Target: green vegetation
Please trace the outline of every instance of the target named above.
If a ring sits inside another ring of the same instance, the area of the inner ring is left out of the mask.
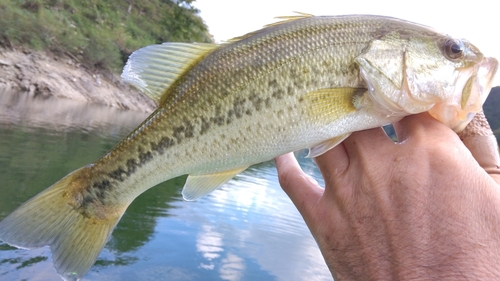
[[[133,51],[144,46],[171,41],[186,42],[212,42],[213,40],[202,20],[197,14],[198,10],[192,6],[193,0],[129,0],[123,1],[101,0],[2,0],[0,4],[0,44],[5,47],[22,46],[38,50],[48,50],[58,54],[64,54],[72,56],[91,69],[109,69],[118,71]]]

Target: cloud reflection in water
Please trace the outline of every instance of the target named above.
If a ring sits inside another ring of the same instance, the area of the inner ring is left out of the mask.
[[[205,224],[200,228],[197,237],[197,249],[206,260],[200,265],[205,269],[219,271],[221,280],[244,280],[248,274],[246,264],[247,260],[253,260],[263,270],[268,272],[278,280],[331,280],[331,276],[325,264],[322,256],[315,242],[297,210],[278,185],[276,171],[273,163],[265,163],[251,168],[238,176],[223,187],[197,202],[192,202],[185,205],[200,204],[204,205],[203,212],[192,214],[199,217],[194,220],[209,221],[209,225]],[[315,165],[309,160],[303,160],[308,162],[301,163],[306,170]],[[312,174],[321,181],[318,177],[319,171],[312,169]],[[230,259],[232,266],[226,264]],[[232,275],[225,275],[230,271]],[[189,208],[194,206],[185,206]]]

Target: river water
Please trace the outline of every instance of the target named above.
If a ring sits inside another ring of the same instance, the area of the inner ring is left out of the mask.
[[[276,170],[273,162],[267,162],[252,167],[239,175],[218,190],[195,202],[184,202],[180,193],[186,177],[173,179],[152,188],[137,198],[127,210],[95,264],[82,280],[291,280],[333,280],[315,242],[298,212],[278,184]],[[0,221],[21,204],[72,171],[97,159],[146,118],[147,114],[58,99],[34,100],[22,94],[1,94],[0,99]],[[0,242],[0,280],[61,280],[53,268],[48,247],[32,250],[16,249]],[[312,160],[302,158],[305,152],[299,152],[298,158],[303,168],[322,184],[322,178]]]

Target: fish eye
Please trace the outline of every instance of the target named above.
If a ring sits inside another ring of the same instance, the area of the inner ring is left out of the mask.
[[[465,49],[464,44],[459,40],[453,39],[449,39],[444,42],[443,47],[443,53],[447,59],[454,61],[461,59],[464,57]]]

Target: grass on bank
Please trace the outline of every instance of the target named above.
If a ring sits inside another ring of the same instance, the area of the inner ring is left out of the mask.
[[[0,44],[4,47],[24,46],[30,49],[51,51],[57,54],[64,53],[77,58],[82,64],[91,69],[107,69],[115,71],[119,71],[128,57],[134,50],[148,45],[170,41],[187,42],[212,42],[213,40],[202,20],[198,15],[198,10],[191,5],[194,0],[127,0],[123,1],[101,0],[2,0],[0,4]]]

